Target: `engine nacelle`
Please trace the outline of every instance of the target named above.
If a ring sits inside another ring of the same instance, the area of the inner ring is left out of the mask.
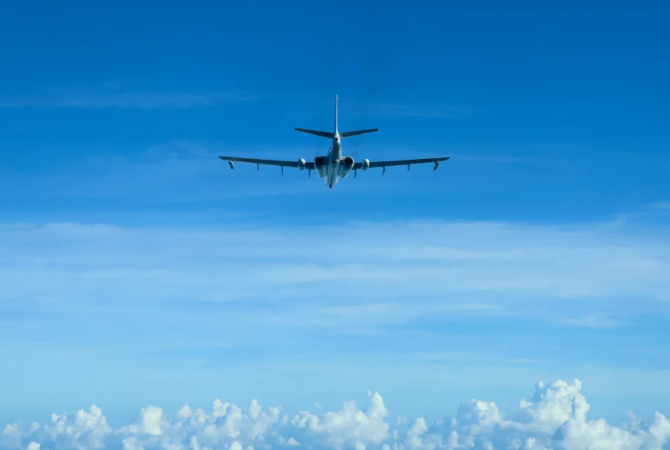
[[[346,178],[348,174],[352,169],[353,168],[355,163],[354,158],[350,156],[345,156],[341,161],[341,163],[339,167],[339,176],[343,178]]]
[[[361,169],[364,170],[368,170],[370,167],[370,162],[368,159],[364,159],[361,164]]]
[[[315,167],[316,172],[319,177],[324,177],[326,173],[327,167],[327,162],[328,164],[327,158],[326,158],[322,156],[317,156],[314,161]]]
[[[299,170],[304,170],[306,166],[306,162],[305,159],[299,159],[298,162],[298,166]]]

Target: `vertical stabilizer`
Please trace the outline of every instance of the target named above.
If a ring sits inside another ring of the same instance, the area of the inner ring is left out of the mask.
[[[335,95],[335,117],[334,128],[334,132],[337,136],[338,132],[338,95]]]

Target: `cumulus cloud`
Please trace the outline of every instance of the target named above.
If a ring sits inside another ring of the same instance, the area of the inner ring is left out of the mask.
[[[100,409],[95,406],[70,414],[52,414],[50,424],[25,427],[18,423],[7,425],[0,440],[0,450],[70,450],[83,450],[104,448],[130,450],[239,450],[287,448],[292,447],[317,449],[448,450],[462,449],[487,450],[661,450],[670,448],[670,421],[658,412],[649,426],[632,416],[629,424],[614,426],[601,419],[587,418],[590,407],[581,391],[581,381],[570,382],[558,381],[550,384],[538,383],[529,399],[522,399],[517,411],[505,414],[495,403],[471,399],[461,404],[453,417],[445,417],[430,424],[422,417],[411,420],[399,417],[392,419],[380,394],[370,392],[366,408],[361,409],[352,401],[345,402],[340,410],[316,414],[305,411],[293,415],[283,414],[280,407],[263,408],[255,399],[245,408],[215,400],[209,412],[184,406],[171,418],[160,408],[151,405],[142,409],[133,423],[116,429],[110,427]]]

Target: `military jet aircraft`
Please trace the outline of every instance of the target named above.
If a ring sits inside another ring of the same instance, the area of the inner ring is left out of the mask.
[[[381,161],[372,161],[365,159],[360,162],[355,162],[352,156],[342,156],[342,149],[341,140],[350,137],[378,131],[378,128],[344,132],[340,133],[338,129],[338,96],[335,95],[335,119],[333,132],[320,131],[300,128],[295,128],[296,131],[302,132],[326,138],[331,139],[331,146],[327,155],[315,157],[314,162],[306,162],[304,158],[296,161],[273,160],[226,156],[218,156],[223,160],[228,161],[232,170],[235,162],[249,163],[256,164],[259,170],[260,165],[280,166],[283,175],[284,167],[298,168],[300,170],[308,170],[311,178],[311,170],[316,171],[317,175],[324,180],[325,184],[331,189],[336,185],[340,178],[346,178],[353,169],[355,178],[358,170],[364,171],[374,168],[382,168],[382,176],[385,172],[386,167],[407,165],[408,171],[413,164],[433,163],[436,171],[441,161],[445,161],[451,157]]]

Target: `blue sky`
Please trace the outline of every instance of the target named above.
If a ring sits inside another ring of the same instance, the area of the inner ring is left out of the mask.
[[[225,5],[215,2],[49,2],[5,3],[0,10],[0,155],[0,281],[0,337],[2,421],[31,420],[97,403],[112,420],[124,420],[150,402],[174,412],[185,401],[204,406],[216,396],[243,403],[254,397],[297,411],[318,402],[328,408],[376,389],[394,404],[394,413],[435,417],[451,412],[457,403],[475,396],[512,409],[535,381],[580,378],[594,403],[591,413],[619,421],[629,408],[648,418],[657,410],[669,414],[668,303],[670,299],[670,169],[669,6],[661,2],[397,2],[279,3],[256,1]],[[231,172],[217,154],[308,160],[327,150],[328,141],[294,132],[293,127],[331,129],[334,93],[340,95],[340,130],[379,127],[381,132],[346,140],[344,150],[358,160],[452,155],[435,173],[430,166],[362,173],[331,190],[306,172],[242,166]]]

